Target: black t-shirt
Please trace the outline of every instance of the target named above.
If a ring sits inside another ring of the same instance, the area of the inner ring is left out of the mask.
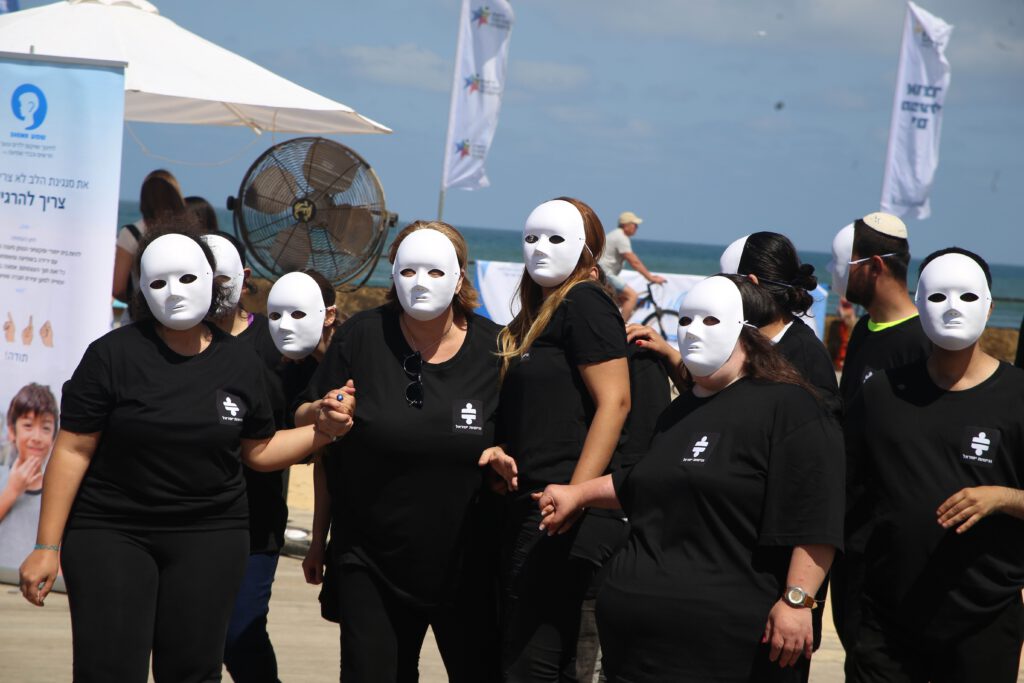
[[[801,374],[805,380],[816,388],[824,408],[837,419],[841,418],[842,407],[836,375],[831,359],[827,350],[808,325],[798,320],[794,320],[775,347]]]
[[[425,607],[443,601],[459,579],[474,504],[482,482],[482,470],[477,464],[482,451],[492,445],[498,385],[497,324],[473,314],[467,317],[468,329],[462,346],[455,356],[441,364],[422,363],[423,407],[408,406],[405,388],[413,381],[403,368],[403,360],[413,353],[400,330],[397,309],[385,306],[355,315],[339,328],[302,398],[310,402],[353,379],[357,401],[354,429],[330,447],[324,460],[331,499],[332,556],[335,562],[359,564],[370,569],[401,598]]]
[[[210,325],[212,339],[206,350],[194,356],[179,356],[159,339],[152,322],[141,322],[114,330],[90,344],[71,379],[62,387],[61,428],[78,433],[103,432],[73,506],[68,523],[69,528],[111,528],[141,530],[184,530],[248,528],[248,517],[241,459],[241,438],[268,439],[275,431],[258,359],[249,347]]]
[[[573,287],[555,311],[548,325],[526,353],[512,362],[502,384],[500,398],[499,435],[506,443],[506,452],[516,460],[518,471],[519,497],[543,489],[548,483],[568,483],[571,479],[596,409],[577,366],[626,357],[625,327],[617,308],[600,287],[590,282],[583,282]]]
[[[265,316],[253,314],[251,324],[235,338],[251,344],[262,364],[268,397],[277,429],[287,429],[294,426],[293,414],[287,409],[307,384],[317,364],[311,356],[296,362],[285,359],[275,345],[269,330],[269,322]],[[243,465],[246,484],[250,521],[250,553],[276,552],[283,548],[288,515],[287,500],[288,469],[269,472],[259,472]]]
[[[807,391],[795,386],[742,379],[713,396],[699,399],[690,391],[677,398],[662,415],[649,453],[631,468],[612,473],[616,493],[631,522],[628,545],[613,558],[598,601],[598,614],[625,625],[633,640],[623,648],[630,654],[617,673],[625,680],[747,680],[771,608],[784,591],[792,546],[810,544],[842,545],[843,481],[842,443],[839,429]]]
[[[843,371],[840,380],[840,391],[844,407],[849,406],[863,384],[873,373],[912,363],[925,357],[930,353],[932,346],[922,328],[919,315],[893,326],[872,333],[868,328],[869,315],[861,317],[850,334]]]
[[[631,401],[630,411],[623,429],[623,437],[613,455],[609,471],[631,466],[637,462],[648,450],[660,415],[671,403],[671,392],[668,374],[662,362],[661,356],[649,350],[630,344],[627,349],[627,357],[629,366]]]
[[[933,384],[923,361],[879,374],[869,380],[848,412],[847,447],[853,486],[863,477],[860,488],[867,490],[874,523],[865,551],[866,567],[865,597],[881,616],[921,635],[950,639],[991,619],[1012,601],[1019,601],[1024,582],[1024,521],[995,512],[961,535],[938,526],[936,512],[941,503],[964,487],[995,485],[1024,489],[1024,372],[1003,362],[990,378],[966,391],[945,391]]]
[[[1022,319],[1021,327],[1019,332],[1018,343],[1015,360],[1015,365],[1020,368],[1024,368],[1024,319]]]

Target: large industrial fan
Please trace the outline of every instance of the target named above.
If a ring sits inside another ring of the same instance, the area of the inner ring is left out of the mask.
[[[234,212],[236,232],[249,251],[252,266],[275,278],[288,272],[313,268],[325,275],[337,287],[344,285],[349,289],[357,289],[368,279],[381,254],[389,230],[397,221],[397,216],[386,211],[383,189],[375,172],[361,156],[339,143],[320,137],[304,137],[286,141],[267,150],[249,168],[240,186],[238,197],[228,197],[228,208]]]

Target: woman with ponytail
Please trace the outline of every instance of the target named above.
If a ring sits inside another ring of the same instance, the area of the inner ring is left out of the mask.
[[[499,336],[502,367],[497,446],[484,451],[479,464],[492,466],[502,477],[510,491],[502,540],[502,585],[504,602],[502,632],[502,671],[506,681],[576,681],[575,657],[582,599],[595,566],[590,549],[577,542],[582,510],[569,521],[573,529],[555,538],[538,529],[541,517],[529,494],[541,491],[549,484],[581,483],[605,474],[629,410],[630,398],[624,326],[615,304],[590,276],[604,245],[604,228],[591,208],[579,200],[563,197],[539,205],[525,221],[523,250],[526,267],[519,288],[521,310]]]

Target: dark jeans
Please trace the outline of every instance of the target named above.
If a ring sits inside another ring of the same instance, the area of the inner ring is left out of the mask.
[[[237,683],[278,683],[276,656],[267,631],[267,621],[272,586],[278,563],[279,556],[278,552],[252,553],[248,559],[245,574],[232,611],[225,647],[224,663],[232,679]]]
[[[1023,639],[1022,628],[1024,608],[1019,597],[992,619],[975,630],[950,641],[938,641],[917,636],[912,629],[888,623],[877,615],[868,603],[862,605],[860,626],[853,665],[846,681],[852,683],[1016,683]]]
[[[453,604],[428,609],[416,607],[401,600],[366,568],[345,564],[338,569],[336,596],[342,643],[341,680],[345,683],[415,683],[418,679],[418,659],[427,627],[432,628],[438,648],[452,683],[492,683],[498,679],[496,633],[492,600],[480,591],[471,590],[477,583],[468,579],[463,585],[469,590],[463,590]]]
[[[502,583],[503,594],[501,667],[504,680],[510,683],[545,681],[572,683],[577,681],[576,654],[580,625],[581,605],[595,567],[589,560],[574,558],[571,553],[578,526],[565,535],[550,537],[537,528],[540,521],[539,511],[532,510],[528,514],[510,518],[504,536]]]
[[[193,683],[221,680],[224,641],[232,606],[244,572],[249,543],[248,530],[181,532],[146,531],[142,532],[99,529],[71,529],[66,532],[62,552],[62,566],[68,591],[73,640],[73,677],[76,683],[105,682],[146,683],[152,654],[152,671],[155,682]]]

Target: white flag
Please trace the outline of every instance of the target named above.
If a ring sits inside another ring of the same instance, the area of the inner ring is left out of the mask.
[[[497,125],[502,95],[505,88],[510,35],[514,18],[510,4],[505,0],[463,0],[442,179],[442,190],[453,188],[471,190],[489,186],[484,165]]]
[[[909,1],[905,21],[882,192],[881,210],[896,215],[924,219],[930,216],[929,195],[938,163],[942,112],[950,80],[950,65],[944,53],[954,27]]]

